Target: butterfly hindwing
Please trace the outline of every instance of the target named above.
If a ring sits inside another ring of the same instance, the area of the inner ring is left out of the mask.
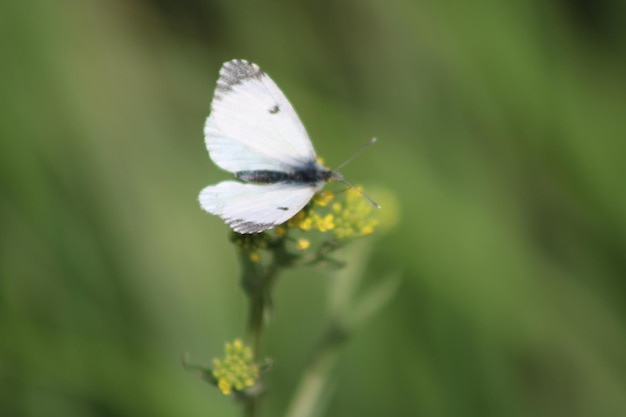
[[[222,66],[211,108],[211,113],[205,124],[205,141],[212,160],[221,168],[231,172],[257,170],[292,171],[316,159],[316,155],[305,129],[288,100],[272,80],[257,66],[244,60],[231,60]]]
[[[316,191],[315,187],[310,185],[286,183],[264,184],[245,184],[233,181],[225,181],[216,185],[207,187],[201,191],[199,198],[202,208],[207,212],[218,215],[238,233],[259,233],[283,223],[290,219],[308,203]]]

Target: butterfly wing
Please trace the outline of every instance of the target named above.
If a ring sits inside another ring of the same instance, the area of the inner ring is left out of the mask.
[[[316,191],[316,187],[308,185],[298,185],[283,183],[267,184],[246,184],[233,181],[225,181],[216,185],[207,187],[202,190],[199,197],[202,208],[207,212],[218,215],[238,233],[259,233],[283,223],[290,219],[308,203]]]
[[[206,145],[212,160],[221,168],[231,172],[261,170],[292,172],[296,168],[315,161],[316,155],[305,129],[292,106],[277,86],[258,66],[244,60],[231,60],[222,66],[211,108],[211,113],[206,122],[204,131]]]

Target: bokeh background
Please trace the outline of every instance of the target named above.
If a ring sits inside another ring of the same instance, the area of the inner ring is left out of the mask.
[[[280,85],[301,116],[318,151],[333,167],[374,135],[380,141],[342,171],[348,179],[396,197],[396,227],[374,237],[365,282],[374,283],[386,273],[401,273],[403,285],[391,304],[349,341],[339,360],[328,416],[626,416],[626,151],[624,121],[626,102],[626,2],[605,0],[497,1],[289,1],[255,2],[196,0],[36,0],[1,2],[0,13],[0,416],[237,416],[241,412],[230,400],[179,365],[183,351],[204,364],[222,352],[224,341],[243,335],[246,303],[238,285],[239,266],[224,223],[200,210],[196,199],[200,188],[228,177],[209,161],[201,132],[221,63],[239,57],[258,63]],[[266,417],[282,415],[314,341],[324,327],[327,272],[309,270],[284,274],[277,287],[275,316],[263,346],[277,364],[270,377],[271,394],[263,405]]]

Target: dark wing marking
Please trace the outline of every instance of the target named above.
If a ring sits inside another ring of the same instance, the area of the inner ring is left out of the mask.
[[[259,233],[278,225],[280,223],[257,223],[252,221],[248,221],[241,219],[226,219],[226,223],[236,232],[242,234],[246,234]]]
[[[275,114],[279,112],[280,108],[278,105],[278,104],[275,105],[269,109],[269,113],[271,114]]]
[[[233,60],[224,64],[220,71],[220,76],[217,83],[215,95],[216,98],[220,98],[223,94],[232,91],[234,85],[240,84],[247,79],[254,78],[260,79],[264,73],[258,66],[245,60]]]

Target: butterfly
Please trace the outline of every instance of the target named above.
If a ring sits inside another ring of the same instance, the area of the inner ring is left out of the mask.
[[[333,180],[347,183],[339,172],[327,168],[318,163],[315,151],[304,127],[290,103],[272,79],[256,65],[245,60],[231,60],[222,65],[211,105],[211,110],[204,127],[205,143],[211,159],[219,167],[234,174],[237,181],[225,181],[204,188],[199,195],[199,201],[202,208],[209,213],[220,216],[235,232],[246,234],[259,233],[284,223],[300,211],[327,182]]]

